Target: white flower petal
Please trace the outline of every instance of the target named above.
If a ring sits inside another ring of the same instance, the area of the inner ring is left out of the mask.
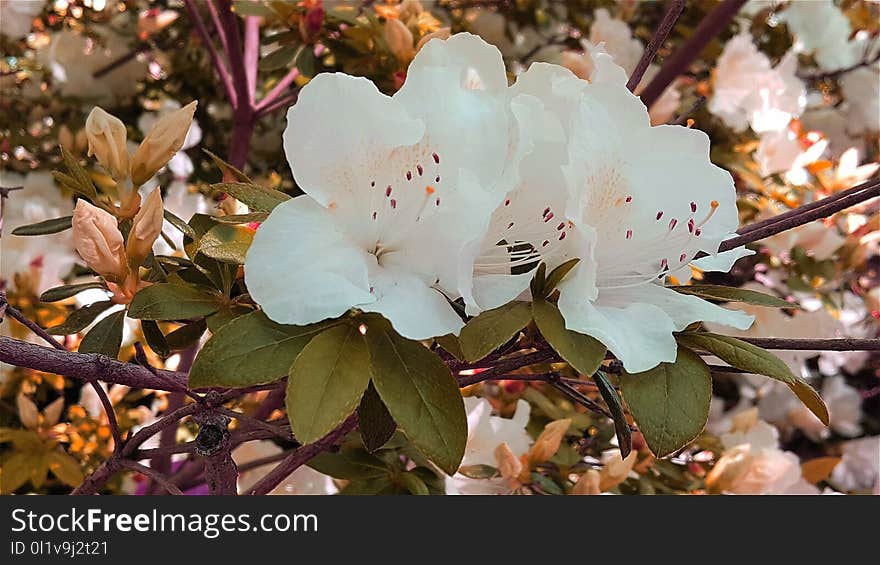
[[[279,205],[257,231],[246,259],[245,274],[249,292],[270,318],[279,323],[302,325],[341,315],[353,306],[371,302],[376,299],[369,293],[368,268],[368,255],[351,243],[327,210],[306,194]]]

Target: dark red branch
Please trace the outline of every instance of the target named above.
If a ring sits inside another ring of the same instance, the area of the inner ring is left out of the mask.
[[[658,73],[642,92],[640,96],[646,107],[650,107],[658,99],[673,80],[685,72],[689,66],[700,54],[703,50],[729,23],[747,0],[724,0],[702,20],[688,40],[666,60]]]
[[[633,72],[629,78],[626,86],[632,93],[640,83],[646,71],[656,56],[659,49],[663,44],[671,31],[682,12],[685,4],[684,0],[673,0]]]

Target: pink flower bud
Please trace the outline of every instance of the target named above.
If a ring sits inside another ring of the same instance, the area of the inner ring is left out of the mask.
[[[72,231],[75,248],[88,266],[94,271],[106,279],[113,282],[120,282],[126,277],[128,270],[126,263],[123,237],[118,227],[116,218],[109,213],[88,203],[84,200],[78,200],[72,220]]]
[[[160,189],[156,188],[149,194],[134,218],[127,242],[126,249],[129,265],[136,269],[144,260],[150,252],[154,243],[161,233],[163,222],[163,204]]]
[[[139,186],[148,180],[178,152],[183,144],[192,122],[197,103],[195,100],[182,108],[159,119],[148,133],[134,154],[131,167],[133,185]]]
[[[96,106],[88,115],[85,126],[85,130],[88,142],[88,156],[94,155],[100,164],[115,180],[119,181],[128,178],[130,170],[129,157],[126,146],[127,134],[125,126],[119,119]]]

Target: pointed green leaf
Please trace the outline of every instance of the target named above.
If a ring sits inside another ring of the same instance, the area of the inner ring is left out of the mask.
[[[454,474],[462,459],[467,438],[467,422],[463,403],[457,383],[446,366],[429,350],[417,342],[405,339],[381,324],[369,325],[366,335],[369,350],[375,388],[394,419],[413,444],[449,475]]]
[[[260,212],[270,212],[278,205],[292,198],[283,192],[251,183],[236,182],[234,183],[219,183],[211,185],[211,189],[216,193],[225,193],[239,200],[254,210]]]
[[[125,311],[122,310],[112,313],[98,323],[83,337],[78,350],[81,353],[98,353],[116,359],[122,342],[125,319]]]
[[[245,224],[265,221],[268,217],[268,212],[253,212],[251,213],[222,216],[216,216],[212,217],[215,222],[226,224]]]
[[[514,301],[503,306],[485,312],[467,322],[461,333],[459,341],[466,360],[470,362],[476,362],[483,358],[508,341],[530,322],[532,317],[531,307],[530,303]]]
[[[291,366],[287,383],[286,404],[287,413],[294,436],[300,443],[307,444],[318,440],[339,425],[354,412],[370,381],[369,357],[364,339],[356,325],[337,325],[318,334],[305,346]]]
[[[616,435],[618,439],[620,451],[623,458],[627,457],[631,451],[632,445],[631,431],[626,416],[620,397],[617,391],[609,381],[606,375],[603,372],[599,371],[593,375],[593,379],[610,412],[613,417]]]
[[[397,426],[375,389],[374,385],[370,383],[365,392],[358,407],[358,418],[360,435],[367,451],[372,452],[377,450],[387,443],[394,434]]]
[[[69,188],[93,201],[97,198],[97,193],[91,178],[76,158],[61,146],[61,153],[64,164],[68,171],[70,177],[76,185]]]
[[[302,46],[290,45],[283,45],[260,59],[258,67],[263,71],[270,71],[288,67],[297,55]]]
[[[338,479],[347,480],[362,480],[386,476],[390,473],[387,465],[377,457],[359,449],[343,449],[336,453],[324,452],[313,458],[308,462],[308,466],[322,473]]]
[[[699,284],[699,285],[672,286],[668,287],[680,293],[698,296],[705,299],[721,301],[739,302],[766,307],[795,309],[800,308],[799,304],[788,302],[775,296],[751,290],[720,285]]]
[[[167,210],[164,210],[163,215],[164,219],[186,236],[193,238],[195,237],[195,233],[191,226],[182,219]]]
[[[76,295],[83,291],[91,289],[106,289],[105,283],[98,281],[57,287],[45,291],[40,297],[40,301],[47,303],[55,302],[67,299]]]
[[[114,305],[114,302],[108,300],[95,303],[71,312],[66,320],[61,324],[47,329],[47,332],[53,335],[70,335],[79,332],[88,326],[102,313]]]
[[[203,152],[207,154],[221,170],[224,175],[224,179],[228,175],[239,182],[248,183],[252,182],[250,178],[240,170],[227,162],[209,150],[202,148]]]
[[[460,361],[465,361],[465,355],[462,349],[459,338],[452,334],[448,334],[434,338],[436,343],[444,350]]]
[[[255,231],[247,227],[234,225],[220,224],[211,229],[200,239],[198,250],[205,255],[218,261],[234,264],[243,264],[248,250],[253,240]]]
[[[786,384],[822,423],[829,426],[829,414],[826,406],[817,392],[804,381],[792,373],[787,364],[770,352],[741,340],[732,337],[702,332],[689,332],[676,335],[678,342],[687,347],[707,351],[715,355],[733,367],[769,377]]]
[[[219,310],[223,303],[223,297],[213,290],[180,284],[164,283],[149,286],[141,290],[136,294],[129,307],[129,316],[138,319],[163,320],[179,320],[207,316]]]
[[[12,230],[12,235],[21,236],[35,236],[52,234],[61,232],[72,228],[72,216],[64,216],[66,217],[55,218],[32,224],[18,227]]]
[[[707,365],[697,355],[679,346],[676,362],[672,363],[662,363],[650,371],[634,374],[623,373],[620,380],[623,396],[648,445],[657,457],[665,457],[685,446],[700,434],[708,419],[712,388],[710,372]]]
[[[546,295],[544,291],[546,283],[546,264],[542,262],[538,266],[532,279],[530,282],[530,288],[533,299],[544,298]]]
[[[65,452],[58,450],[54,450],[48,453],[49,467],[52,472],[60,481],[69,486],[74,487],[78,486],[84,481],[84,475],[77,460]]]
[[[423,480],[418,475],[408,472],[404,472],[399,477],[402,484],[410,494],[420,496],[427,496],[430,494],[427,486]]]
[[[223,326],[208,340],[196,359],[190,373],[189,380],[190,386],[197,388],[210,386],[243,387],[272,382],[286,375],[297,356],[316,333],[325,328],[327,324],[315,324],[303,327],[277,324],[269,319],[263,312],[258,310],[235,319]]]
[[[549,295],[564,278],[578,263],[581,259],[575,258],[565,262],[553,269],[547,277],[543,289],[545,296]]]
[[[532,305],[533,315],[539,330],[545,339],[561,357],[579,372],[586,375],[592,375],[599,367],[604,359],[606,351],[605,346],[592,337],[566,329],[564,318],[556,305],[543,299],[536,299]]]

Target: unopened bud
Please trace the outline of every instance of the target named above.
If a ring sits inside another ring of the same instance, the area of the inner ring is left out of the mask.
[[[90,204],[84,200],[78,200],[72,220],[72,231],[75,248],[88,266],[94,271],[111,282],[121,282],[127,274],[123,236],[119,230],[116,218],[107,212]]]
[[[133,220],[126,247],[129,264],[134,270],[141,265],[152,249],[154,243],[161,233],[164,212],[160,189],[156,187],[147,197]]]
[[[575,495],[598,495],[601,491],[599,487],[600,481],[600,473],[594,469],[590,469],[580,477],[573,487],[570,494]]]
[[[729,450],[719,459],[706,478],[706,485],[709,490],[716,492],[722,492],[732,490],[747,471],[752,464],[753,460],[749,445],[745,444],[734,447]]]
[[[509,480],[516,480],[524,468],[519,458],[515,455],[506,443],[502,443],[496,447],[494,453],[497,464],[497,469],[503,478]]]
[[[571,423],[571,419],[562,419],[551,422],[547,425],[536,440],[529,453],[529,457],[532,464],[537,464],[542,463],[548,460],[557,452],[566,433],[569,428]]]
[[[95,156],[100,164],[115,180],[120,181],[127,178],[130,172],[129,157],[126,145],[127,133],[124,125],[119,119],[96,106],[88,115],[85,126],[85,130],[88,142],[88,156]]]
[[[418,43],[415,50],[417,52],[422,49],[423,46],[433,39],[437,39],[444,40],[448,39],[451,35],[451,28],[445,27],[437,30],[422,37]]]
[[[404,23],[397,19],[390,19],[385,22],[384,31],[384,37],[390,52],[402,63],[407,64],[415,57],[415,51],[413,47],[413,35]]]
[[[632,451],[625,459],[621,457],[620,452],[616,453],[606,462],[600,474],[599,490],[602,492],[607,492],[621,483],[627,478],[637,460],[637,451]]]
[[[197,103],[194,101],[182,108],[159,119],[148,133],[136,151],[132,160],[132,181],[135,186],[139,186],[148,180],[179,151],[185,140],[193,119]]]

